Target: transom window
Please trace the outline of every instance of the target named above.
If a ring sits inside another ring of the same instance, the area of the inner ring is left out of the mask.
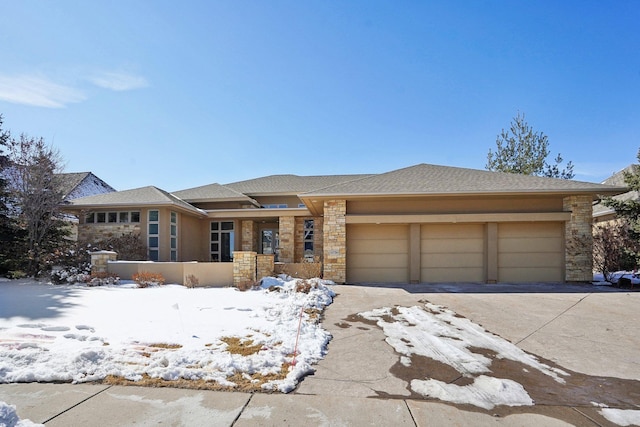
[[[98,223],[140,223],[140,211],[116,211],[114,212],[93,212],[85,214],[85,223],[89,224]]]

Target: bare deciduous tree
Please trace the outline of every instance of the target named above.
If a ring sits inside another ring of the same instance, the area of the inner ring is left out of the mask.
[[[603,224],[595,224],[593,232],[593,253],[594,269],[602,273],[606,281],[611,281],[611,273],[621,270],[629,270],[635,267],[635,254],[638,249],[638,242],[633,237],[631,227],[626,220],[620,219]]]
[[[62,193],[54,182],[54,174],[60,171],[62,166],[62,160],[58,151],[47,145],[42,138],[32,138],[22,134],[19,139],[11,138],[8,142],[8,154],[11,164],[8,168],[8,185],[12,195],[12,206],[13,214],[18,220],[21,227],[26,231],[25,244],[26,254],[28,258],[27,267],[27,273],[36,275],[40,272],[42,255],[59,241],[61,236],[61,217],[59,206],[62,200]]]

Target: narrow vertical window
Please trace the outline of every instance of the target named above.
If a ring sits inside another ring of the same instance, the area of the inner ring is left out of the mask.
[[[159,210],[149,210],[148,213],[148,241],[149,259],[153,261],[159,261]]]
[[[314,219],[304,219],[303,235],[304,255],[305,260],[313,261],[314,257]]]
[[[224,221],[220,222],[211,222],[210,229],[210,260],[216,262],[229,262],[233,261],[234,241],[235,241],[234,232],[234,225],[233,221]]]
[[[170,261],[176,262],[178,258],[177,237],[177,212],[171,212],[170,217]]]

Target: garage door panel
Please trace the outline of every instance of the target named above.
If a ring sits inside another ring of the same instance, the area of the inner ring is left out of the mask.
[[[467,253],[482,252],[484,248],[484,240],[481,238],[461,238],[457,239],[433,239],[435,240],[427,239],[421,240],[422,253],[448,253],[465,252]]]
[[[358,268],[350,267],[348,270],[348,281],[356,283],[368,282],[371,283],[405,283],[409,281],[408,272],[408,268],[400,268],[396,269],[390,268]]]
[[[426,269],[422,269],[421,273],[423,282],[441,282],[445,283],[450,282],[476,282],[483,281],[483,268],[459,268],[454,271],[450,268],[430,268]]]
[[[563,243],[561,237],[549,237],[545,238],[535,237],[531,237],[527,238],[521,238],[517,239],[511,238],[500,240],[499,251],[504,253],[515,252],[525,252],[548,251],[562,252]]]
[[[538,237],[558,237],[558,231],[559,223],[553,222],[537,222],[535,223],[500,223],[500,236],[503,238],[525,238],[534,235]]]
[[[385,268],[405,268],[408,264],[408,256],[405,254],[359,254],[354,256],[353,254],[349,262],[351,266],[355,268],[374,268],[377,266],[382,266]]]
[[[481,224],[424,224],[422,227],[422,235],[424,239],[426,235],[430,239],[444,239],[467,238],[473,235],[482,235],[484,226]]]
[[[504,268],[500,270],[500,282],[512,282],[516,283],[521,282],[554,282],[559,281],[558,276],[558,270],[555,268],[531,268],[522,267],[518,268]],[[522,280],[522,278],[529,278],[526,280]],[[531,279],[535,278],[535,280]]]
[[[407,253],[408,248],[408,244],[406,240],[378,240],[374,241],[370,240],[357,240],[353,241],[349,241],[348,246],[350,253],[371,253],[375,254],[384,253]]]
[[[440,268],[444,267],[449,268],[483,268],[484,262],[484,258],[483,253],[465,254],[445,253],[447,254],[423,254],[421,258],[421,266],[424,268]]]
[[[402,235],[406,239],[408,231],[408,227],[403,225],[349,225],[348,228],[349,240],[392,240]]]
[[[511,254],[502,254],[499,261],[499,267],[503,266],[507,268],[516,266],[519,267],[538,268],[553,267],[557,268],[562,267],[563,261],[561,254],[555,253],[513,253]]]

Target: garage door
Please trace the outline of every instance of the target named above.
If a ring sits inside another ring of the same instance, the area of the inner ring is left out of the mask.
[[[564,249],[563,242],[563,224],[552,222],[546,223],[506,223],[498,225],[498,281],[503,282],[550,282],[563,280]]]
[[[423,224],[421,228],[421,282],[475,282],[484,281],[484,224]]]
[[[409,227],[405,225],[354,225],[347,225],[347,283],[371,282],[389,283],[394,282],[407,282],[409,257],[408,252],[408,233]]]

